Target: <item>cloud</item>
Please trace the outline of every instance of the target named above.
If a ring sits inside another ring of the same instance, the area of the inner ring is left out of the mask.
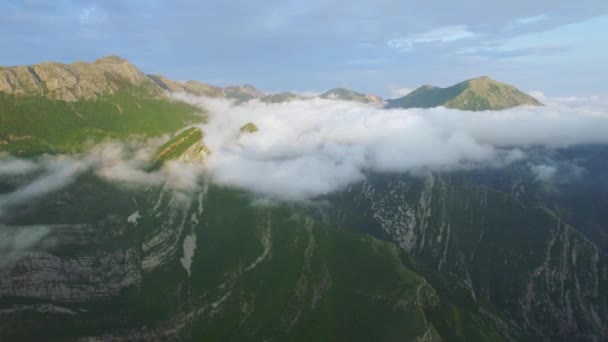
[[[571,106],[563,101],[544,107],[522,107],[501,111],[467,112],[444,108],[424,109],[380,109],[358,103],[312,99],[279,104],[264,104],[255,100],[239,106],[223,100],[181,96],[181,99],[205,108],[211,113],[209,122],[202,127],[205,131],[205,144],[213,151],[207,160],[207,170],[213,181],[221,184],[243,188],[261,194],[282,199],[306,199],[338,190],[346,185],[363,179],[368,172],[404,172],[423,169],[440,170],[477,167],[498,166],[524,158],[526,149],[534,147],[556,148],[579,144],[608,143],[608,106],[602,106],[600,100],[583,107]],[[240,134],[239,127],[252,121],[260,130],[253,134]]]
[[[532,173],[537,181],[546,182],[552,180],[555,175],[556,175],[557,171],[557,167],[549,165],[541,164],[539,165],[530,165],[530,168]]]
[[[0,179],[12,183],[13,190],[6,193],[0,193],[0,221],[8,212],[10,208],[25,205],[30,205],[32,201],[37,201],[52,193],[60,190],[76,181],[80,175],[87,173],[93,174],[106,181],[133,187],[156,185],[162,185],[177,191],[190,191],[197,188],[199,176],[204,172],[200,165],[195,166],[191,164],[175,160],[164,163],[160,169],[151,170],[151,161],[156,150],[168,137],[141,141],[132,141],[124,143],[116,142],[106,142],[95,146],[85,153],[68,156],[61,155],[53,156],[47,155],[28,160],[14,158],[6,155],[0,156]],[[26,177],[17,176],[26,172],[37,171]],[[10,179],[6,176],[10,176],[17,179]]]
[[[0,194],[0,217],[2,217],[3,212],[8,207],[24,204],[28,203],[31,199],[41,197],[45,195],[61,189],[75,180],[78,175],[87,169],[86,163],[66,157],[58,156],[60,157],[45,157],[40,160],[38,167],[45,170],[43,173],[32,181],[12,192],[7,194]],[[0,160],[0,165],[5,164]],[[22,161],[24,164],[28,161]]]
[[[532,46],[510,49],[503,46],[497,45],[496,46],[478,47],[471,47],[459,50],[453,53],[460,55],[467,55],[498,59],[531,56],[547,56],[561,53],[567,51],[567,47],[558,45],[552,46]]]
[[[9,176],[25,174],[35,170],[37,167],[35,163],[30,161],[18,159],[14,158],[7,154],[0,153],[0,177],[5,176]]]
[[[430,43],[437,42],[442,43],[455,41],[473,37],[477,35],[468,29],[467,25],[455,25],[453,26],[447,26],[420,33],[415,34],[400,38],[396,38],[388,41],[387,45],[392,48],[407,51],[411,50],[416,44],[423,43]]]
[[[506,28],[508,30],[514,29],[529,25],[536,24],[547,21],[550,17],[546,14],[539,14],[541,15],[536,15],[524,17],[517,18],[513,20],[512,21]]]
[[[43,241],[51,232],[51,227],[42,225],[22,226],[8,226],[0,225],[0,267],[10,264],[21,257],[25,253],[33,249],[48,248],[55,242],[51,240]]]
[[[349,184],[364,179],[369,172],[403,172],[425,170],[448,170],[464,168],[497,167],[525,159],[529,148],[557,148],[580,144],[608,143],[608,100],[600,97],[543,98],[546,107],[520,107],[502,111],[466,112],[441,107],[432,109],[383,109],[363,104],[314,98],[274,104],[251,101],[239,106],[224,99],[211,99],[180,95],[178,99],[203,107],[210,112],[209,122],[201,127],[205,130],[204,142],[212,152],[202,165],[170,161],[158,170],[150,171],[150,161],[159,145],[168,138],[123,143],[107,142],[96,146],[83,154],[68,156],[46,156],[26,161],[5,155],[0,156],[0,168],[3,172],[3,182],[18,178],[7,193],[0,194],[0,216],[13,206],[27,205],[69,185],[81,174],[90,173],[110,182],[131,186],[165,185],[178,191],[188,191],[197,187],[200,175],[206,173],[215,183],[242,188],[271,198],[293,200],[309,199],[341,189]],[[540,179],[548,179],[554,166],[559,175],[581,174],[575,168],[550,162],[538,162],[530,170]],[[255,134],[241,133],[240,127],[251,121],[260,129]],[[28,176],[16,176],[17,170],[31,170]]]

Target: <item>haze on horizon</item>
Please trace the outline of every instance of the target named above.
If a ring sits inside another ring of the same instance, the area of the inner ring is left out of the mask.
[[[130,60],[147,72],[161,73],[174,79],[193,79],[214,84],[250,83],[266,91],[319,91],[338,86],[347,87],[388,97],[396,97],[422,84],[446,86],[481,74],[513,84],[526,91],[540,90],[552,96],[608,95],[608,71],[604,33],[608,31],[608,2],[602,0],[570,1],[513,1],[497,3],[488,1],[467,0],[456,2],[382,1],[273,1],[254,3],[240,0],[217,3],[181,1],[137,1],[99,0],[70,1],[9,0],[0,4],[0,38],[7,47],[0,58],[0,65],[20,65],[52,60],[70,63],[76,60],[92,60],[110,54],[117,54]]]

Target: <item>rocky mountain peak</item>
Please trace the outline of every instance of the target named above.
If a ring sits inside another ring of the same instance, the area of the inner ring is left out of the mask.
[[[54,99],[72,102],[81,99],[94,99],[104,94],[112,94],[122,87],[130,85],[136,87],[149,79],[134,65],[125,59],[115,56],[103,57],[91,63],[79,61],[72,64],[66,64],[55,62],[45,62],[33,65],[9,67],[0,69],[0,91],[9,94],[21,96],[45,96]]]

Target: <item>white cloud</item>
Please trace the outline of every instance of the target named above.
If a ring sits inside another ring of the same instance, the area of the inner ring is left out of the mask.
[[[9,155],[4,153],[0,153],[0,176],[8,176],[25,174],[35,170],[37,167],[35,162],[19,159],[14,158]]]
[[[541,15],[537,15],[531,16],[518,18],[513,20],[506,28],[507,29],[513,29],[525,26],[542,22],[547,21],[550,17],[545,14],[539,14]]]
[[[206,131],[205,142],[212,152],[207,161],[208,172],[215,182],[247,189],[254,192],[284,199],[296,199],[309,198],[337,190],[348,184],[362,179],[367,171],[384,172],[388,171],[403,172],[421,169],[449,169],[482,165],[500,165],[524,158],[525,149],[533,146],[558,147],[584,143],[608,143],[608,106],[600,106],[601,100],[582,108],[559,103],[544,107],[522,107],[501,111],[467,112],[444,108],[399,110],[386,110],[356,103],[314,99],[278,104],[263,104],[256,100],[237,107],[226,100],[181,97],[186,100],[204,107],[211,113],[210,122],[202,127]],[[247,122],[254,122],[260,130],[253,134],[239,134],[239,128]]]
[[[442,43],[455,41],[477,36],[474,32],[470,31],[466,25],[455,25],[453,26],[447,26],[420,33],[410,35],[405,37],[397,38],[388,41],[387,45],[392,48],[407,51],[411,50],[416,44],[438,42]]]
[[[133,141],[125,143],[113,142],[108,142],[97,145],[85,153],[69,156],[58,155],[54,156],[45,155],[35,159],[27,160],[19,159],[4,155],[0,156],[0,176],[17,176],[16,171],[23,170],[36,170],[32,177],[19,180],[16,184],[16,189],[7,193],[0,194],[0,219],[13,207],[29,204],[47,195],[60,190],[71,184],[81,175],[85,173],[92,173],[107,181],[130,186],[164,185],[178,191],[189,191],[197,188],[199,177],[204,170],[201,166],[177,161],[166,162],[160,169],[150,171],[151,161],[156,150],[168,137],[143,141]]]
[[[547,182],[553,179],[557,172],[557,167],[549,165],[541,164],[539,165],[530,165],[530,169],[536,180],[544,182]]]
[[[587,143],[608,143],[608,100],[598,97],[545,98],[546,107],[522,107],[501,111],[467,112],[444,108],[424,109],[383,109],[358,103],[317,99],[298,100],[286,103],[270,104],[253,101],[237,106],[227,100],[177,96],[183,100],[205,107],[211,114],[208,123],[202,127],[205,131],[205,143],[212,151],[204,165],[183,164],[177,161],[167,163],[159,170],[149,171],[149,162],[157,148],[168,137],[151,141],[122,143],[104,143],[81,155],[65,156],[46,156],[31,160],[16,159],[6,155],[0,156],[0,170],[12,178],[17,170],[35,170],[28,178],[33,178],[11,192],[0,195],[0,211],[39,199],[70,184],[82,173],[91,172],[108,181],[132,186],[165,185],[183,192],[197,187],[200,175],[205,171],[216,183],[243,188],[255,193],[279,199],[301,200],[329,193],[364,178],[367,172],[406,172],[424,169],[439,170],[503,165],[526,157],[526,149],[533,146],[558,147]],[[250,121],[260,129],[252,134],[240,133],[239,128]],[[530,168],[539,177],[546,178],[550,173],[550,168]],[[566,176],[574,173],[564,166]]]
[[[58,157],[43,157],[39,162],[39,168],[46,170],[41,175],[27,184],[8,194],[0,194],[0,218],[6,209],[11,206],[24,204],[28,203],[31,199],[40,197],[58,190],[73,182],[80,173],[87,169],[87,165],[85,162],[65,157],[60,156]]]

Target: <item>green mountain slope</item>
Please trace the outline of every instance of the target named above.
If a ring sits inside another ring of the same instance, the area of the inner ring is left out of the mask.
[[[459,83],[453,86],[445,88],[440,88],[426,85],[419,88],[404,97],[388,101],[387,108],[429,108],[441,106],[463,110],[476,111],[505,109],[523,105],[540,106],[542,105],[539,101],[530,96],[507,84],[496,81],[488,77],[480,77]]]
[[[124,87],[112,94],[101,96],[95,100],[86,100],[82,99],[72,102],[51,99],[41,96],[20,96],[0,94],[0,150],[20,154],[34,154],[44,152],[58,152],[79,151],[86,147],[84,143],[112,139],[123,140],[135,135],[151,137],[178,130],[188,124],[203,121],[198,109],[187,104],[138,94],[142,90],[138,88]]]
[[[356,92],[352,90],[344,88],[335,88],[322,93],[319,97],[324,99],[328,99],[359,102],[370,104],[378,104],[382,103],[382,99],[378,96],[372,95]]]
[[[404,264],[396,247],[367,235],[337,229],[316,219],[310,208],[286,205],[264,207],[251,205],[251,198],[244,193],[202,183],[184,194],[162,186],[144,189],[128,189],[107,184],[93,177],[85,177],[61,192],[14,212],[10,222],[14,230],[41,224],[62,226],[47,238],[55,244],[40,243],[43,248],[0,269],[0,315],[0,338],[10,340],[33,340],[92,338],[142,340],[329,340],[386,341],[417,340],[436,341],[451,336],[447,327],[455,328],[460,339],[471,341],[505,341],[519,334],[495,316],[481,312],[466,293],[456,295],[444,290],[438,292],[418,273]]]
[[[538,152],[540,160],[576,160],[585,171],[585,183],[560,184],[560,192],[547,192],[530,173],[528,161],[500,168],[407,174],[368,174],[366,179],[339,192],[302,204],[259,201],[258,197],[239,190],[211,184],[204,176],[178,192],[170,183],[139,186],[106,182],[90,170],[62,189],[26,203],[12,204],[0,217],[0,340],[233,340],[530,341],[608,340],[608,275],[606,193],[607,147],[596,146]],[[192,106],[166,98],[166,91],[236,99],[278,102],[292,98],[289,93],[266,96],[251,86],[214,87],[193,81],[177,82],[161,76],[146,76],[120,57],[107,57],[95,62],[0,68],[0,150],[22,155],[55,152],[83,151],[89,142],[179,132],[162,145],[141,172],[157,171],[170,159],[202,169],[207,154],[202,131],[188,124],[203,120]],[[512,87],[482,77],[444,89],[426,86],[401,99],[405,107],[431,107],[439,105],[467,110],[500,109],[519,104],[539,105]],[[0,177],[0,204],[39,175]],[[344,89],[325,92],[324,97],[370,103],[370,96]],[[254,133],[258,127],[250,121],[234,134]],[[179,176],[189,180],[188,167],[184,167]],[[15,238],[17,249],[3,241]]]

